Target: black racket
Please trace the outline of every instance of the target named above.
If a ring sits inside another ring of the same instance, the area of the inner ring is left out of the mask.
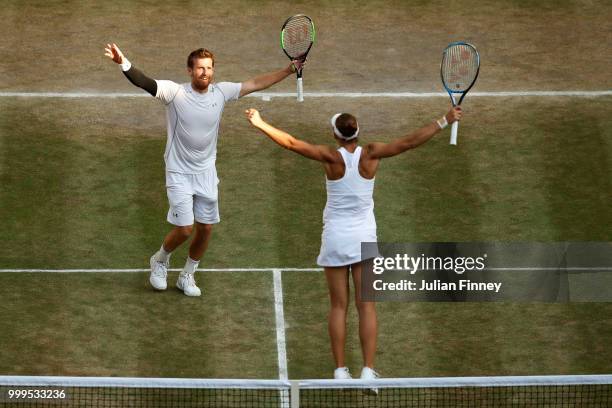
[[[447,46],[444,51],[440,70],[443,86],[449,94],[453,106],[460,105],[468,91],[472,88],[479,74],[480,60],[479,53],[473,45],[465,42],[453,42]],[[450,144],[457,145],[457,139],[458,121],[452,123]],[[458,102],[456,102],[455,94],[461,94]]]
[[[290,60],[296,60],[305,61],[307,55],[315,41],[315,29],[313,21],[308,16],[299,14],[293,16],[286,20],[281,29],[281,47]],[[296,70],[297,78],[297,98],[299,102],[303,101],[302,67]]]

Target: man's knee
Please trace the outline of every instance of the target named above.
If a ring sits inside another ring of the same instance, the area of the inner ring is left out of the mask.
[[[193,230],[193,226],[189,225],[187,226],[177,226],[176,229],[177,233],[181,238],[185,239],[189,238]]]
[[[213,226],[212,224],[204,224],[195,222],[197,223],[195,224],[197,232],[207,235],[211,234]]]

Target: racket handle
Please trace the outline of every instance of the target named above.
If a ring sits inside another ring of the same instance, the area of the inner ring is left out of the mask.
[[[451,132],[450,144],[452,145],[456,145],[457,144],[457,140],[458,126],[459,122],[457,121],[456,121],[452,123]]]
[[[298,102],[303,102],[303,86],[302,77],[298,77],[300,78],[297,78],[297,98]]]

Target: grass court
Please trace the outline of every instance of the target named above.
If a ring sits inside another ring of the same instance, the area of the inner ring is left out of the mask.
[[[599,91],[612,89],[611,58],[604,45],[612,43],[612,4],[604,1],[453,1],[453,19],[446,2],[349,0],[304,2],[244,1],[181,2],[5,1],[0,10],[0,92],[140,93],[102,53],[105,43],[115,41],[133,63],[154,78],[186,82],[185,60],[190,51],[203,45],[217,54],[216,81],[239,81],[287,65],[277,41],[281,24],[290,14],[305,13],[314,19],[319,35],[304,72],[304,92],[442,92],[438,69],[441,51],[451,41],[462,38],[477,45],[482,57],[481,75],[473,91]],[[449,129],[418,149],[382,162],[377,178],[374,203],[380,242],[474,241],[612,241],[612,97],[488,97],[467,95],[457,148],[448,146]],[[165,220],[167,204],[164,182],[165,115],[162,105],[150,97],[84,98],[1,96],[0,101],[0,269],[144,269],[170,227]],[[169,291],[155,294],[148,284],[148,273],[0,273],[0,375],[35,375],[236,378],[279,378],[279,371],[273,272],[200,272],[196,275],[204,296],[192,300],[173,288],[177,273],[169,274]],[[333,144],[328,118],[338,111],[352,112],[360,121],[362,143],[391,140],[434,120],[448,110],[448,97],[414,98],[311,98],[298,105],[294,98],[245,98],[227,105],[223,117],[217,155],[221,219],[200,268],[314,268],[319,248],[325,193],[322,166],[281,149],[249,126],[242,112],[249,107],[259,108],[265,120],[311,142]],[[378,305],[379,329],[377,368],[385,377],[569,374],[612,373],[612,305],[605,303],[536,304],[448,303],[382,303]],[[288,378],[329,378],[334,368],[327,333],[327,289],[322,272],[282,271]],[[351,310],[347,357],[353,373],[361,368],[355,311]],[[296,80],[289,78],[268,92],[294,92]],[[172,256],[172,268],[183,267],[186,245]]]

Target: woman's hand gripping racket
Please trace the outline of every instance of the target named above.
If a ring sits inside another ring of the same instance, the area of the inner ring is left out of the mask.
[[[479,74],[480,60],[479,54],[474,46],[468,43],[462,42],[455,42],[448,45],[444,51],[440,70],[443,85],[450,97],[454,107],[460,105],[468,91],[472,88]],[[452,125],[450,145],[457,145],[457,138],[458,122],[454,122]],[[455,94],[461,95],[457,103],[456,101]]]
[[[313,21],[307,15],[294,15],[285,21],[281,30],[281,46],[284,52],[292,61],[297,60],[303,62],[306,60],[307,55],[315,41],[315,29]],[[297,100],[302,103],[303,99],[302,66],[295,66],[297,77]]]

